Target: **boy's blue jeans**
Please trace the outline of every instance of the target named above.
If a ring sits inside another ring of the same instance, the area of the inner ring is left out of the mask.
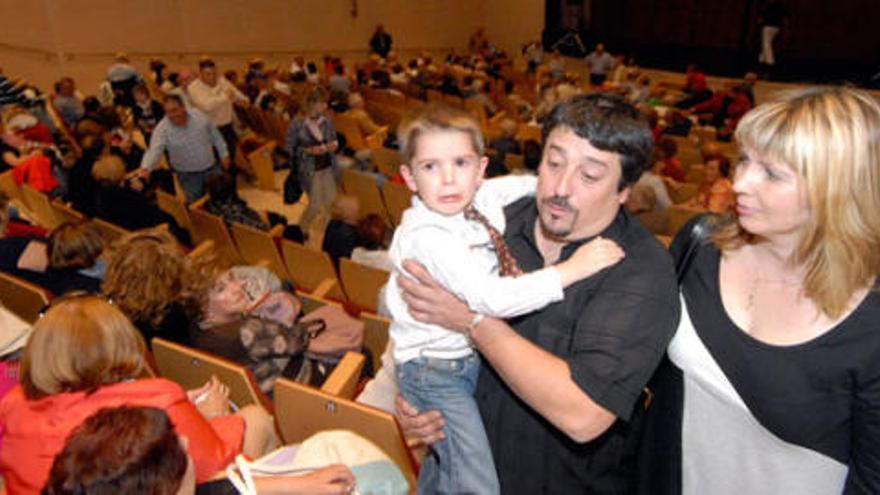
[[[398,385],[403,396],[421,411],[440,410],[445,421],[444,439],[434,444],[431,451],[423,460],[420,470],[418,494],[454,493],[499,494],[500,488],[489,444],[473,394],[480,369],[480,359],[477,353],[457,359],[443,359],[423,357],[408,361],[397,366]]]

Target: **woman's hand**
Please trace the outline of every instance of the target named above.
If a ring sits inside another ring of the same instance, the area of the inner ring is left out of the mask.
[[[211,379],[204,385],[197,389],[187,391],[187,395],[190,400],[204,417],[209,420],[213,418],[230,414],[229,392],[228,387],[212,375]]]
[[[338,464],[334,464],[326,467],[304,476],[300,477],[302,485],[298,490],[294,490],[290,493],[296,493],[320,495],[327,494],[347,494],[352,493],[355,487],[355,477],[349,468],[344,465]]]
[[[440,285],[420,263],[412,260],[404,260],[403,266],[410,277],[404,275],[395,277],[401,290],[401,297],[407,305],[411,316],[421,322],[439,325],[445,328],[465,332],[475,315],[464,302]]]
[[[343,495],[353,493],[355,486],[355,477],[349,468],[340,464],[334,464],[317,470],[306,475],[298,476],[260,476],[254,477],[254,483],[258,493],[269,495],[279,494],[292,495]]]
[[[395,414],[400,424],[408,444],[412,448],[423,445],[428,446],[445,438],[442,428],[446,425],[441,413],[435,410],[422,413],[414,406],[404,399],[401,395],[397,395],[395,402]]]

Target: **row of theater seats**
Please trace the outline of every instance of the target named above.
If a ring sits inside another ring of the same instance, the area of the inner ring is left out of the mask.
[[[153,339],[153,351],[148,360],[153,365],[150,373],[168,378],[186,388],[196,388],[215,375],[229,387],[231,400],[237,405],[261,404],[274,413],[281,438],[288,443],[300,442],[316,432],[332,429],[349,429],[372,441],[386,452],[415,489],[416,463],[393,416],[386,412],[353,402],[366,357],[362,353],[348,352],[319,389],[284,379],[276,383],[273,403],[260,391],[250,370],[241,365],[202,351],[159,339]],[[196,256],[213,249],[220,255],[232,256],[234,261],[266,266],[296,285],[304,311],[308,313],[326,304],[344,305],[346,309],[357,314],[365,324],[364,347],[377,359],[387,346],[389,321],[366,309],[375,309],[378,290],[389,274],[343,259],[339,276],[325,253],[276,237],[269,233],[237,225],[228,230],[221,219],[200,209],[198,203],[187,207],[176,196],[160,192],[159,201],[189,228],[198,245],[190,254]],[[28,216],[42,226],[50,229],[66,221],[83,221],[83,215],[27,186],[19,187],[4,174],[0,178],[0,187],[24,209]],[[5,307],[26,321],[34,323],[52,296],[40,287],[7,274],[0,273],[0,299]],[[95,221],[108,243],[127,233],[125,229],[100,220]]]

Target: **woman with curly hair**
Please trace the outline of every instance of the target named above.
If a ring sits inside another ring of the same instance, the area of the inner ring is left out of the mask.
[[[141,333],[149,347],[153,337],[159,337],[186,345],[190,343],[188,331],[192,317],[197,310],[199,295],[203,293],[210,281],[202,262],[187,257],[172,235],[163,230],[149,230],[132,233],[114,244],[109,255],[107,271],[102,290],[131,320]]]

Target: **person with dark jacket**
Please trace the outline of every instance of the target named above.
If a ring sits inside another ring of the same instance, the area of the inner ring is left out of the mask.
[[[393,40],[390,34],[385,31],[383,24],[378,24],[369,42],[371,51],[377,54],[383,58],[386,58],[391,49]]]
[[[360,206],[357,198],[353,196],[342,195],[337,197],[332,206],[331,219],[326,228],[322,248],[331,258],[334,264],[338,267],[339,259],[343,257],[350,258],[353,250],[363,244],[362,240],[357,228],[357,224],[360,218]]]
[[[188,232],[179,226],[173,217],[160,209],[142,192],[146,185],[137,179],[127,182],[125,167],[121,160],[114,155],[108,155],[98,160],[93,167],[92,174],[96,182],[95,210],[93,215],[130,230],[135,230],[167,224],[170,232],[182,243],[188,245],[192,243]]]

